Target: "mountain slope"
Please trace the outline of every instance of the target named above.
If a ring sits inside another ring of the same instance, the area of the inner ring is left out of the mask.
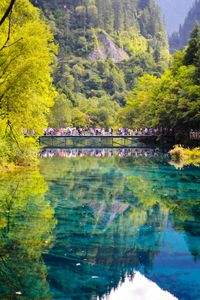
[[[113,110],[117,112],[119,105],[124,105],[126,92],[136,86],[137,78],[145,72],[160,75],[166,66],[168,58],[168,43],[162,22],[160,16],[160,11],[158,6],[154,0],[47,0],[32,0],[32,3],[42,9],[54,33],[56,41],[59,45],[59,56],[58,63],[55,73],[55,83],[60,93],[65,95],[76,109],[85,119],[89,120],[94,124],[94,119],[99,108],[107,107],[108,113],[107,119],[110,119],[109,108],[113,107],[111,101],[115,103]],[[76,117],[72,114],[72,124],[78,124],[73,121]],[[106,114],[105,110],[102,115]],[[113,123],[108,121],[107,124]]]
[[[156,0],[159,5],[161,9],[161,13],[164,17],[166,24],[167,30],[169,35],[178,30],[180,24],[183,24],[184,20],[195,1],[196,0]]]
[[[178,49],[182,49],[183,47],[187,45],[191,33],[196,24],[200,24],[200,0],[196,0],[193,6],[189,12],[187,16],[183,25],[184,26],[180,26],[179,31],[172,34],[172,35],[170,38],[170,44],[171,48],[174,51]]]

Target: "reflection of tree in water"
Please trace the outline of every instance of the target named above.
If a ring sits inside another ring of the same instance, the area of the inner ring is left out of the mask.
[[[21,296],[24,299],[50,299],[49,287],[46,279],[47,273],[45,265],[42,258],[42,252],[49,247],[52,241],[52,230],[55,224],[54,213],[48,201],[45,201],[44,197],[47,187],[43,179],[37,170],[23,170],[17,171],[0,173],[0,283],[0,299],[16,299]]]
[[[112,159],[100,161],[84,158],[84,160],[72,160],[62,164],[60,172],[56,171],[57,164],[59,160],[55,160],[56,165],[49,161],[47,168],[41,167],[46,179],[50,181],[50,193],[58,195],[58,205],[56,211],[56,215],[58,219],[58,225],[56,231],[56,242],[54,247],[46,257],[46,261],[50,267],[49,276],[53,288],[57,291],[57,295],[61,297],[68,295],[69,299],[90,299],[97,294],[101,296],[107,293],[129,274],[133,276],[134,270],[140,269],[146,272],[151,268],[154,257],[158,252],[161,244],[163,231],[167,221],[167,211],[159,203],[159,199],[156,193],[152,188],[150,179],[145,180],[142,171],[133,173],[134,166],[129,164],[128,170],[118,161]],[[62,178],[57,178],[56,172],[62,174]],[[50,173],[50,168],[55,171]]]
[[[190,251],[194,258],[197,259],[200,257],[200,246],[199,242],[200,230],[200,221],[199,223],[200,207],[199,172],[199,168],[191,167],[186,166],[183,170],[178,170],[168,165],[163,161],[164,165],[156,164],[152,163],[152,167],[148,168],[147,176],[138,176],[138,181],[140,185],[140,200],[148,198],[148,203],[151,204],[151,198],[153,195],[152,203],[155,201],[165,207],[170,213],[170,217],[173,223],[173,226],[176,231],[184,232],[186,235],[186,241]],[[138,166],[134,165],[135,174],[145,175],[146,170],[139,162]],[[144,188],[142,183],[149,181],[150,186],[154,193],[147,194],[150,192]],[[127,171],[129,167],[128,162],[130,160],[124,160],[122,169]],[[130,180],[133,180],[132,175]]]
[[[181,171],[172,168],[171,172],[169,174],[165,173],[165,176],[160,183],[159,188],[157,191],[157,194],[165,207],[169,210],[174,229],[177,231],[185,233],[185,238],[190,252],[195,260],[200,258],[200,246],[199,242],[200,232],[200,224],[199,220],[200,212],[200,201],[199,178],[199,168],[187,167]]]
[[[196,192],[193,196],[193,199],[188,199],[188,201],[181,201],[182,203],[177,199],[172,203],[170,200],[168,204],[170,208],[171,207],[172,207],[173,215],[173,224],[176,231],[185,232],[186,236],[186,241],[188,245],[190,252],[194,258],[195,260],[200,259],[200,245],[199,241],[200,233],[200,224],[199,220],[200,212],[200,193]],[[174,205],[178,206],[174,210]]]
[[[187,170],[178,171],[164,161],[160,162],[141,158],[137,159],[129,158],[124,159],[116,158],[105,158],[100,160],[93,158],[78,158],[70,160],[55,158],[41,162],[41,170],[50,187],[50,193],[48,197],[57,197],[58,205],[56,209],[56,213],[58,220],[58,225],[56,229],[56,243],[50,254],[46,256],[46,261],[50,267],[49,278],[57,296],[63,297],[67,296],[71,299],[91,299],[97,295],[103,295],[110,292],[113,287],[117,287],[127,274],[133,275],[135,269],[145,272],[151,270],[155,255],[159,252],[162,240],[163,232],[167,225],[168,215],[172,221],[176,230],[186,231],[188,244],[192,253],[197,257],[198,247],[194,247],[193,240],[195,233],[193,229],[191,234],[187,228],[188,221],[194,225],[197,213],[195,202],[199,208],[200,195],[193,185],[197,180],[194,168],[193,175]]]

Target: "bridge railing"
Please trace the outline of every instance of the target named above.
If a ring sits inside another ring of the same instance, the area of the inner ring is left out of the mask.
[[[200,140],[200,131],[190,131],[190,140]]]
[[[41,147],[62,148],[99,148],[97,147],[104,148],[124,148],[131,147],[131,148],[140,146],[143,147],[147,144],[154,144],[159,137],[153,135],[151,136],[43,136],[39,139]]]

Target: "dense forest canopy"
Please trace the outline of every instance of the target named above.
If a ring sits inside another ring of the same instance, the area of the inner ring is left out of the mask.
[[[128,30],[132,27],[138,28],[143,35],[147,37],[149,35],[154,36],[163,30],[162,22],[160,20],[160,11],[154,0],[83,0],[85,1],[80,0],[74,1],[66,0],[62,1],[52,0],[45,1],[41,0],[32,0],[33,3],[41,8],[52,17],[61,17],[55,20],[58,26],[59,33],[64,33],[66,37],[70,35],[70,32],[66,30],[80,29],[85,30],[93,28],[100,28],[105,30],[109,33],[118,32],[124,30]],[[66,31],[62,32],[62,28],[64,31],[64,26]],[[154,17],[154,20],[150,19]],[[65,23],[61,22],[65,20]]]
[[[117,112],[126,102],[125,98],[127,91],[135,87],[138,78],[146,72],[159,76],[167,66],[169,57],[167,40],[165,32],[160,16],[160,10],[154,0],[112,0],[58,1],[52,0],[48,1],[33,0],[31,2],[41,8],[48,19],[59,47],[59,55],[54,77],[56,85],[60,95],[49,119],[51,126],[56,127],[73,125],[74,126],[99,126],[103,123],[105,127],[114,126]],[[65,117],[57,121],[58,110],[65,110]]]
[[[32,139],[24,138],[24,134],[28,131],[34,130],[36,138],[47,125],[46,116],[49,111],[50,106],[52,106],[55,92],[52,86],[51,68],[57,48],[53,42],[53,37],[46,23],[40,19],[38,10],[27,0],[17,0],[0,26],[0,162],[3,160],[8,160],[20,163],[26,161],[31,162],[32,152],[37,150],[35,148],[35,143]],[[9,6],[10,1],[5,0],[0,1],[0,19],[4,16]]]
[[[170,128],[175,130],[176,134],[181,135],[182,139],[185,134],[187,136],[189,129],[195,129],[199,130],[200,118],[200,27],[198,26],[192,32],[188,47],[174,55],[173,62],[171,66],[160,78],[147,74],[141,77],[138,82],[137,88],[128,94],[126,107],[121,111],[120,116],[122,125],[129,126],[143,126],[152,127],[161,126]]]

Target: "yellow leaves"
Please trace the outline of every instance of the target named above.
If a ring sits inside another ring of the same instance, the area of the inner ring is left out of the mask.
[[[14,131],[18,133],[18,138],[22,140],[23,137],[20,138],[20,133],[31,129],[35,131],[36,135],[40,134],[47,124],[46,120],[46,116],[56,96],[56,92],[52,85],[51,70],[57,48],[53,42],[53,37],[46,23],[39,18],[39,10],[33,7],[28,0],[17,0],[12,13],[10,24],[7,19],[3,26],[0,27],[0,54],[0,97],[1,101],[0,110],[0,119],[3,118],[11,123]],[[7,0],[1,1],[0,14],[6,6]],[[2,135],[5,136],[5,131]]]
[[[135,225],[136,226],[140,226],[146,223],[144,222],[147,222],[147,212],[145,210],[141,210],[141,208],[133,207],[129,213],[128,215],[129,220],[131,220],[131,223]]]
[[[200,148],[197,147],[197,148],[190,149],[184,148],[181,146],[176,145],[173,149],[169,152],[172,157],[172,161],[169,163],[172,165],[177,169],[181,169],[185,166],[190,165],[199,166],[200,164]]]
[[[0,231],[3,227],[4,229],[7,225],[7,222],[4,216],[2,219],[1,217],[0,224]],[[0,213],[1,215],[1,211],[0,209]]]
[[[132,54],[138,54],[138,53],[147,51],[148,45],[147,39],[144,38],[138,31],[138,29],[132,28],[130,28],[129,31],[121,31],[119,35],[119,42],[121,47],[125,47],[125,50]]]
[[[82,5],[78,6],[76,8],[76,14],[79,16],[84,16],[86,13],[86,7]]]
[[[0,228],[0,235],[1,233],[1,228],[7,224],[7,217],[9,214],[9,219],[13,224],[12,230],[10,233],[10,238],[16,238],[16,229],[20,230],[17,235],[17,236],[25,234],[27,230],[26,236],[31,231],[32,240],[39,239],[45,234],[47,235],[52,229],[53,224],[55,224],[54,216],[54,212],[50,205],[50,203],[44,199],[44,194],[47,190],[47,186],[44,181],[44,180],[39,174],[37,169],[28,170],[24,168],[23,170],[8,172],[0,172],[0,213],[1,217]],[[23,216],[25,227],[18,219],[20,215]],[[27,239],[26,243],[32,243],[31,240]],[[21,244],[23,244],[24,240],[21,240]],[[38,246],[36,242],[35,247]]]
[[[42,258],[42,253],[49,248],[53,239],[52,232],[55,225],[54,212],[49,202],[45,199],[44,194],[47,188],[43,178],[40,175],[37,169],[25,169],[8,172],[0,172],[0,239],[1,237],[0,249],[1,254],[0,268],[5,271],[1,274],[1,281],[3,286],[5,283],[7,293],[13,296],[13,271],[17,274],[19,290],[20,292],[22,289],[27,299],[35,298],[40,299],[51,299],[47,296],[48,286],[46,279],[46,270]],[[35,286],[35,297],[31,288],[31,287]],[[9,255],[7,254],[9,248]]]

